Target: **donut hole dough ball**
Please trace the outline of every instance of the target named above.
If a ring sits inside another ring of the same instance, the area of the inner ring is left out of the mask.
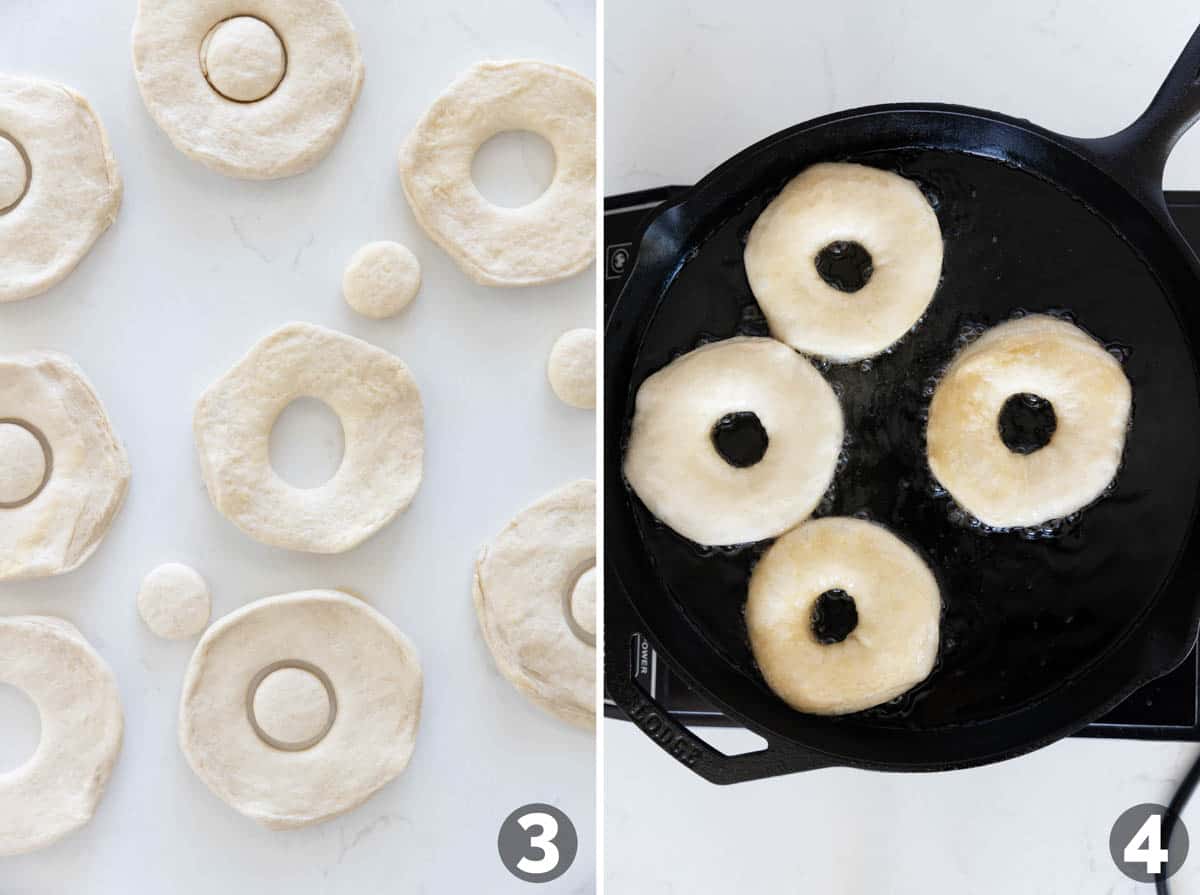
[[[1119,362],[1087,333],[1067,321],[1036,313],[995,326],[959,352],[937,385],[930,406],[926,440],[931,473],[962,508],[987,525],[997,528],[1032,527],[1070,514],[1097,500],[1115,478],[1121,461],[1131,413],[1132,389]]]
[[[597,574],[593,564],[581,574],[571,589],[568,608],[570,620],[586,642],[594,643],[597,625],[596,618]]]
[[[743,256],[750,287],[768,322],[772,335],[801,351],[837,362],[849,362],[879,354],[899,339],[921,318],[933,297],[941,275],[943,242],[936,214],[916,184],[896,174],[859,164],[823,163],[806,168],[775,197],[752,226]]]
[[[281,749],[297,751],[312,747],[324,737],[334,721],[335,703],[331,687],[313,670],[294,665],[286,665],[270,671],[252,688],[251,709],[252,719],[258,733],[271,745]]]
[[[30,697],[41,718],[41,738],[33,755],[18,768],[0,774],[0,857],[43,849],[90,821],[102,796],[119,753],[123,734],[123,715],[117,683],[109,667],[74,626],[60,619],[40,616],[0,617],[0,684],[8,684]]]
[[[399,156],[402,185],[415,217],[433,240],[455,259],[464,272],[481,285],[524,286],[553,282],[580,272],[592,262],[595,250],[595,85],[568,68],[532,60],[478,63],[457,79],[428,109],[404,143]],[[550,143],[557,161],[549,188],[533,201],[518,208],[504,208],[485,199],[472,178],[472,165],[481,146],[497,135],[510,130],[536,133]]]
[[[549,355],[547,373],[552,389],[559,399],[570,406],[582,409],[591,409],[595,407],[596,333],[594,329],[580,328],[567,331],[556,340]]]
[[[751,574],[745,615],[751,648],[767,685],[795,710],[817,714],[846,714],[888,702],[924,680],[932,670],[938,652],[941,599],[936,579],[920,556],[883,526],[855,518],[829,517],[807,522],[782,536],[765,552]]]
[[[137,595],[137,603],[140,616],[154,634],[168,640],[188,639],[199,635],[207,625],[211,614],[211,599],[209,589],[204,579],[193,569],[180,563],[168,563],[156,567],[143,579]]]
[[[702,545],[730,545],[772,538],[806,519],[817,506],[833,478],[843,440],[842,411],[833,390],[808,360],[774,339],[740,337],[706,345],[682,356],[647,378],[638,390],[624,465],[625,478],[651,513],[680,534]]]
[[[245,103],[258,101],[271,94],[283,79],[287,64],[286,51],[280,37],[269,24],[252,16],[237,16],[218,23],[205,37],[201,45],[200,55],[203,72],[212,88],[227,99]]]
[[[24,154],[10,138],[0,134],[0,215],[12,211],[25,195],[30,179],[30,170]]]
[[[0,421],[0,510],[18,507],[36,497],[45,483],[50,470],[50,464],[43,441],[25,424],[14,421]]]
[[[405,308],[418,293],[421,283],[421,268],[418,260],[411,250],[399,243],[379,241],[362,246],[351,258],[344,272],[342,285],[345,301],[358,313],[373,319],[383,319],[393,316]]]

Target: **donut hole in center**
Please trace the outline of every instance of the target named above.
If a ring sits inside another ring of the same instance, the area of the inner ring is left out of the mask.
[[[337,699],[331,682],[326,674],[313,664],[299,660],[284,660],[268,665],[256,674],[247,691],[246,703],[248,720],[258,737],[270,747],[283,751],[304,751],[313,747],[323,740],[332,727],[337,715]]]
[[[837,240],[826,245],[813,259],[818,274],[825,283],[839,291],[850,293],[857,292],[866,286],[873,273],[873,260],[866,248],[856,241]]]
[[[572,578],[572,583],[564,593],[563,613],[569,628],[578,639],[587,645],[595,647],[596,619],[596,600],[598,585],[594,556],[590,561],[582,566]]]
[[[201,70],[210,87],[223,98],[241,104],[255,103],[265,99],[277,90],[286,73],[288,61],[286,47],[278,32],[267,22],[255,16],[241,15],[218,21],[207,33],[200,44],[199,57]]]
[[[1011,396],[1005,401],[998,415],[997,425],[1001,439],[1009,450],[1019,454],[1030,454],[1046,446],[1052,439],[1057,427],[1057,419],[1052,404],[1046,399],[1031,393],[1019,393]]]
[[[0,419],[0,510],[21,507],[33,501],[47,485],[53,468],[53,455],[48,441],[41,431],[28,422],[14,418]]]
[[[819,595],[813,606],[810,620],[812,632],[817,641],[824,645],[830,645],[844,641],[855,629],[858,623],[858,615],[854,598],[844,590],[835,588],[826,591]]]
[[[501,131],[481,145],[472,160],[471,177],[480,194],[494,205],[506,208],[521,207],[532,203],[547,191],[554,178],[556,167],[556,156],[551,143],[532,131]]]
[[[313,397],[299,397],[289,403],[276,419],[271,431],[269,445],[270,462],[277,475],[295,488],[310,489],[322,486],[335,476],[344,458],[345,434],[340,418],[325,402]]]
[[[21,768],[35,754],[41,738],[41,717],[37,706],[24,690],[0,681],[0,731],[4,731],[0,738],[0,775]]]
[[[4,215],[16,208],[27,194],[32,178],[32,168],[30,160],[23,146],[7,133],[0,131],[0,216]]]
[[[749,411],[740,411],[723,415],[713,426],[711,432],[711,438],[714,448],[722,459],[730,465],[739,468],[751,467],[761,461],[769,445],[769,436],[756,413]]]

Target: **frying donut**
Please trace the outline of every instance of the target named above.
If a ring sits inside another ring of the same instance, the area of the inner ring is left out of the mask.
[[[833,390],[808,360],[775,339],[738,337],[703,346],[675,360],[646,379],[638,390],[631,432],[624,460],[624,476],[650,511],[677,532],[703,545],[731,545],[777,536],[810,516],[832,481],[843,439],[843,414]]]
[[[931,403],[927,433],[928,458],[933,475],[961,506],[985,524],[999,528],[1034,526],[1073,513],[1095,500],[1114,479],[1121,460],[1131,412],[1132,389],[1119,362],[1092,337],[1071,323],[1045,315],[1031,315],[998,325],[961,350],[937,386]],[[1045,418],[1042,428],[1051,430],[1033,443],[1016,444],[1005,429],[1008,414],[1020,412],[1022,403]]]
[[[845,363],[879,354],[900,338],[919,320],[933,298],[942,268],[943,242],[936,214],[916,184],[902,176],[872,167],[846,163],[822,163],[811,166],[789,182],[754,223],[746,245],[744,261],[750,287],[768,321],[772,335],[800,351]]]
[[[859,711],[890,701],[925,679],[933,668],[938,648],[941,601],[937,581],[918,554],[881,525],[849,517],[829,517],[807,522],[777,540],[760,559],[751,576],[745,615],[752,651],[767,684],[782,700],[798,711],[830,715]]]

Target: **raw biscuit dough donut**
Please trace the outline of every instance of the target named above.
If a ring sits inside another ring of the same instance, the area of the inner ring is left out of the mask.
[[[55,352],[34,351],[0,357],[0,580],[51,576],[77,568],[95,551],[123,503],[130,476],[129,461],[94,390],[82,371],[70,358]]]
[[[631,432],[624,459],[624,475],[648,510],[677,532],[703,545],[732,545],[777,536],[807,518],[817,506],[833,478],[843,440],[843,414],[833,390],[808,360],[774,339],[739,337],[705,345],[680,357],[646,379],[638,390]],[[765,453],[741,466],[719,453],[718,430],[730,420],[748,415],[763,434]]]
[[[533,60],[478,63],[453,82],[421,118],[400,151],[400,168],[405,194],[418,222],[473,280],[487,286],[523,286],[552,282],[583,271],[594,258],[595,194],[595,88],[591,81],[569,68]],[[472,182],[471,167],[477,150],[489,139],[505,131],[531,131],[549,141],[556,155],[555,179],[541,196],[521,208],[502,208],[487,201]]]
[[[72,624],[57,618],[40,616],[0,617],[0,681],[26,693],[37,707],[41,720],[41,739],[33,756],[19,768],[0,775],[0,857],[43,849],[90,821],[105,789],[122,744],[123,715],[117,683],[108,665]]]
[[[595,723],[595,482],[581,479],[554,491],[520,512],[480,554],[474,575],[474,600],[482,634],[502,675],[537,706],[574,725],[593,730]]]
[[[364,70],[354,28],[337,0],[139,0],[132,40],[134,72],[143,101],[154,120],[182,153],[227,176],[249,179],[276,179],[305,172],[325,156],[343,132],[362,86]]]
[[[204,480],[213,505],[244,532],[262,543],[314,553],[337,553],[352,549],[392,520],[409,505],[421,481],[423,461],[423,411],[418,387],[404,364],[390,353],[349,336],[308,323],[291,323],[262,339],[247,355],[202,395],[195,409],[194,430]],[[345,438],[345,453],[339,469],[326,484],[307,489],[291,486],[275,473],[269,459],[269,439],[274,422],[291,401],[301,396],[322,399],[340,418]]]
[[[943,242],[936,214],[916,184],[902,176],[872,167],[846,163],[822,163],[811,166],[789,182],[753,224],[743,259],[750,285],[774,336],[801,351],[841,363],[879,354],[906,333],[922,316],[933,297],[941,275]],[[818,256],[835,246],[843,251],[855,243],[869,254],[870,272],[865,284],[854,292],[843,291],[826,281],[818,270]]]
[[[289,829],[322,822],[357,807],[404,770],[412,754],[421,711],[422,673],[419,658],[410,641],[388,619],[362,601],[337,591],[314,590],[263,598],[217,621],[202,637],[187,669],[180,705],[179,734],[181,748],[194,772],[218,797],[243,814],[271,829]]]
[[[1097,499],[1116,476],[1121,461],[1131,413],[1132,389],[1120,363],[1087,333],[1062,319],[1036,314],[1001,323],[961,350],[939,382],[931,402],[927,432],[927,448],[931,472],[959,505],[987,525],[999,528],[1032,526],[1069,515]],[[1010,397],[1031,395],[1049,402],[1056,423],[1049,442],[1027,454],[1011,450],[1001,437],[1000,414]]]
[[[115,219],[121,203],[122,183],[106,134],[96,114],[83,97],[58,83],[0,74],[0,303],[36,296],[66,278]]]
[[[850,517],[828,517],[807,522],[777,540],[760,559],[751,575],[745,618],[753,654],[769,687],[795,710],[817,714],[843,714],[866,709],[893,699],[924,680],[932,670],[938,650],[941,601],[937,581],[918,554],[881,525]],[[828,592],[839,592],[852,598],[858,621],[840,640],[822,642],[814,628],[814,611]]]
[[[596,331],[589,328],[578,328],[565,332],[555,341],[550,353],[547,366],[548,379],[556,396],[569,406],[582,409],[591,409],[595,407]]]
[[[385,319],[398,313],[410,303],[419,290],[421,282],[420,264],[414,253],[402,244],[386,241],[376,241],[361,247],[349,260],[343,276],[343,295],[347,303],[357,312],[371,319]]]
[[[208,585],[200,574],[190,567],[179,563],[166,563],[155,568],[144,578],[137,594],[137,602],[139,613],[149,629],[159,637],[170,640],[182,640],[198,636],[208,624],[211,611],[211,598]]]

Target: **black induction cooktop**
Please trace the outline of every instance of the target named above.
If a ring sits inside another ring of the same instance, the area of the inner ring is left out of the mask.
[[[1142,739],[1200,741],[1200,662],[1195,649],[1176,670],[1139,690],[1103,718],[1080,731],[1076,736]],[[640,229],[649,212],[684,187],[668,186],[605,198],[604,263],[606,318],[633,266]],[[637,634],[635,678],[659,704],[688,725],[738,726],[695,694],[658,657],[649,641]],[[1172,216],[1185,236],[1200,252],[1200,191],[1167,191],[1166,196]],[[606,700],[605,712],[609,717],[624,718],[617,707]]]

